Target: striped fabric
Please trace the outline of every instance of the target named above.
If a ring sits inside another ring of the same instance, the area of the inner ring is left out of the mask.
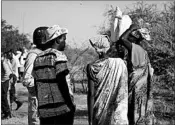
[[[93,116],[93,125],[128,125],[128,120],[127,116],[128,110],[128,84],[127,86],[128,80],[128,75],[126,65],[125,65],[123,60],[119,58],[105,58],[96,61],[93,63],[88,65],[87,71],[89,78],[91,78],[93,82],[94,86],[94,95]]]
[[[129,73],[129,87],[128,85],[129,98],[128,105],[129,103],[128,113],[130,124],[135,125],[152,125],[153,123],[154,116],[153,113],[153,106],[151,88],[152,85],[151,80],[153,73],[153,69],[151,66],[149,58],[147,52],[140,46],[136,44],[132,43],[132,60],[131,58],[132,64],[132,72]]]
[[[56,75],[62,73],[66,73],[66,75],[68,74],[67,61],[67,57],[62,53],[61,52],[54,49],[48,49],[38,55],[35,61],[34,66],[33,74],[34,76],[37,90],[38,104],[39,113],[40,117],[49,117],[56,116],[63,113],[67,112],[71,111],[70,110],[67,106],[58,86],[59,82],[56,78]]]

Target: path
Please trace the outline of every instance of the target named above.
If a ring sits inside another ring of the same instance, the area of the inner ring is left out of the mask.
[[[13,117],[7,120],[1,120],[1,124],[4,125],[27,125],[28,123],[28,117],[27,119],[28,115],[27,111],[28,109],[28,102],[27,98],[28,94],[27,89],[24,87],[23,87],[21,83],[17,83],[16,85],[16,89],[18,94],[19,99],[24,102],[24,103],[21,108],[17,111],[13,110],[16,108],[16,104],[14,102],[13,107],[13,109],[12,114],[13,112]],[[74,125],[88,125],[87,116],[87,108],[86,101],[87,103],[86,95],[79,94],[75,94],[75,102],[77,105],[76,113],[75,114]]]

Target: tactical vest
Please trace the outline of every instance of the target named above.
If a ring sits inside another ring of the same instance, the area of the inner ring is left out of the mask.
[[[38,110],[40,117],[50,117],[59,115],[70,111],[70,110],[66,104],[61,92],[58,86],[59,82],[56,78],[56,74],[54,60],[54,55],[50,54],[51,55],[47,54],[43,56],[38,55],[35,61],[34,66],[34,70],[35,84],[37,93],[38,103]]]

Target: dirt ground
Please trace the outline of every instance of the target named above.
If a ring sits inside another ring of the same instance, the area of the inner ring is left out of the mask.
[[[174,95],[175,93],[169,90],[163,89],[162,90],[159,84],[154,85],[153,95],[154,99],[154,109],[155,121],[155,125],[175,125],[175,116],[174,101],[175,97]],[[1,120],[1,124],[4,125],[27,125],[28,123],[28,112],[27,114],[28,106],[28,94],[27,90],[21,83],[17,83],[16,86],[17,94],[20,100],[24,102],[24,103],[21,108],[17,111],[15,111],[16,105],[17,104],[13,104],[13,110],[12,112],[13,116],[11,119],[5,120]],[[75,114],[74,125],[88,125],[87,108],[87,96],[84,94],[75,94],[76,112]],[[80,88],[82,86],[80,85],[76,87]]]
[[[27,99],[28,94],[27,89],[24,87],[23,87],[21,83],[17,83],[16,86],[16,88],[19,100],[22,100],[20,101],[24,102],[21,108],[17,111],[15,111],[16,105],[17,104],[13,103],[13,112],[12,110],[13,117],[9,119],[5,120],[1,120],[1,125],[27,125],[28,123],[28,97]],[[87,103],[86,105],[87,100],[87,96],[82,94],[75,94],[76,111],[75,115],[74,124],[75,125],[88,125],[87,116]]]

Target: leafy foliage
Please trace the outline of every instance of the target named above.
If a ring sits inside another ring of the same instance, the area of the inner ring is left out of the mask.
[[[158,12],[155,5],[148,5],[143,2],[138,2],[136,7],[135,10],[130,10],[129,14],[133,20],[137,23],[137,18],[140,17],[150,24],[151,25],[149,28],[151,32],[152,41],[143,44],[144,49],[147,50],[151,61],[152,65],[155,70],[155,74],[158,76],[162,75],[166,78],[166,77],[170,77],[173,81],[174,72],[175,72],[174,66],[175,52],[175,29],[174,25],[175,17],[175,12],[174,10],[175,6],[175,2],[171,2],[164,5],[164,10]],[[167,81],[164,81],[165,84],[169,83],[169,82],[168,78]]]
[[[143,2],[137,2],[134,7],[134,9],[129,9],[128,7],[128,12],[125,13],[129,15],[130,15],[131,18],[133,22],[138,24],[139,19],[142,19],[143,21],[140,26],[143,27],[147,27],[150,31],[151,36],[152,40],[147,43],[142,43],[142,47],[146,50],[147,50],[152,64],[155,69],[155,73],[156,75],[160,75],[171,74],[168,72],[174,73],[173,66],[173,64],[169,63],[165,63],[165,62],[169,62],[169,60],[174,59],[175,55],[175,29],[174,25],[175,19],[175,2],[169,2],[165,4],[164,3],[164,8],[162,11],[157,9],[157,6],[154,4],[146,4],[146,3],[142,1]],[[113,23],[116,10],[111,6],[108,6],[108,9],[105,10],[104,15],[107,19],[109,21],[106,23],[110,24]],[[102,34],[108,34],[109,30],[109,25],[102,25],[97,32],[97,33]],[[164,62],[164,64],[166,65],[160,65],[160,62]],[[167,71],[167,69],[171,69],[171,71]]]
[[[139,23],[141,27],[147,27],[150,31],[150,33],[152,40],[147,42],[148,43],[142,43],[142,47],[147,51],[152,65],[154,69],[154,79],[153,86],[154,108],[155,106],[154,112],[157,119],[156,125],[157,124],[165,124],[163,120],[167,120],[167,124],[171,124],[175,122],[175,117],[174,102],[175,92],[174,94],[175,88],[175,66],[175,30],[175,24],[174,26],[175,18],[175,3],[174,1],[165,3],[164,6],[163,10],[158,10],[156,5],[154,4],[146,4],[146,3],[142,1],[143,2],[137,2],[134,7],[133,9],[128,9],[125,13],[129,15],[134,23],[138,24]],[[115,14],[115,9],[112,8],[114,7],[108,7],[110,8],[105,10],[104,14],[108,19],[108,24],[112,23],[114,18],[113,14]],[[108,33],[109,31],[109,25],[102,25],[97,32],[97,33],[101,34]],[[138,21],[142,18],[142,23]]]
[[[83,89],[82,91],[83,93],[87,92],[87,82],[86,69],[85,69],[87,65],[88,64],[95,60],[97,56],[95,52],[92,48],[80,49],[82,48],[73,48],[70,46],[68,44],[65,50],[65,54],[67,55],[69,61],[68,62],[70,73],[71,82],[73,83],[74,87],[74,92],[78,92],[78,90],[75,90],[81,85],[76,84],[79,83],[81,84]],[[75,43],[76,45],[76,41],[74,41]]]
[[[2,35],[1,40],[1,52],[5,52],[10,50],[11,48],[14,51],[19,50],[17,49],[22,48],[30,41],[27,38],[27,34],[20,34],[18,29],[14,27],[11,25],[7,24],[6,20],[1,19],[1,37]]]

